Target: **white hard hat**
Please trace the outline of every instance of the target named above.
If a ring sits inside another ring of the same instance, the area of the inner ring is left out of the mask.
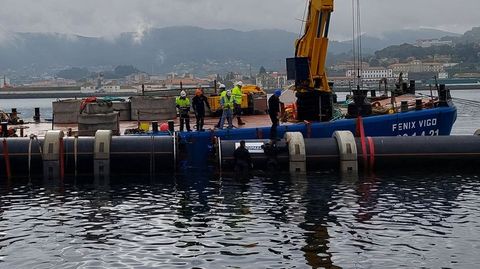
[[[219,87],[220,89],[224,89],[227,87],[223,84],[220,84]]]
[[[181,97],[186,97],[186,93],[183,89],[180,94]]]
[[[231,90],[227,90],[226,93],[227,96],[231,96]]]
[[[238,86],[242,87],[243,86],[243,82],[242,81],[239,81],[235,84]]]

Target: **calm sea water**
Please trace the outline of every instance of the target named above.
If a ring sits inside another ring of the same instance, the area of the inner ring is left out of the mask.
[[[35,99],[0,99],[0,109],[6,112],[11,112],[11,108],[17,108],[18,113],[20,113],[20,117],[27,122],[32,122],[34,114],[34,108],[40,108],[41,119],[52,119],[52,102],[58,99],[38,98]]]
[[[274,176],[255,177],[248,181],[238,181],[227,176],[204,174],[181,176],[166,175],[151,179],[133,177],[111,179],[110,184],[96,185],[91,179],[79,180],[68,179],[62,184],[52,184],[37,180],[30,182],[24,180],[0,181],[0,268],[444,268],[477,268],[480,263],[480,177],[474,174],[424,174],[420,173],[405,175],[382,175],[363,177],[356,181],[342,179],[334,174],[310,174],[304,177]],[[458,118],[453,134],[471,134],[480,127],[479,108],[458,104]],[[40,107],[45,118],[52,99],[0,100],[2,109],[17,107],[24,117],[33,115],[33,107]],[[480,91],[454,91],[452,96],[480,101]]]
[[[0,268],[476,268],[480,262],[480,178],[474,175],[425,175],[369,177],[354,181],[342,180],[330,174],[312,174],[303,178],[275,177],[254,178],[243,183],[230,178],[205,175],[182,177],[166,176],[151,180],[135,178],[113,180],[109,185],[80,184],[68,181],[63,185],[50,185],[39,182],[2,184],[0,194]]]

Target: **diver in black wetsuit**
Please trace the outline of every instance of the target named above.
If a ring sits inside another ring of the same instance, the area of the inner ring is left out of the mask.
[[[235,169],[235,173],[236,177],[242,176],[240,177],[245,180],[248,176],[252,165],[251,157],[249,152],[246,148],[245,145],[245,141],[241,140],[240,145],[234,152]]]
[[[264,144],[262,147],[267,158],[267,171],[271,172],[275,172],[278,171],[279,165],[278,160],[278,156],[281,152],[285,150],[285,148],[278,148],[276,139],[272,139],[269,143]]]

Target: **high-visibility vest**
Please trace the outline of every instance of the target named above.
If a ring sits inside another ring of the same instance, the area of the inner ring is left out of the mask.
[[[238,86],[235,86],[232,90],[232,97],[236,98],[235,99],[236,103],[237,104],[241,105],[242,101],[242,96],[243,94],[241,90]]]
[[[228,97],[226,94],[222,96],[221,97],[221,103],[222,103],[224,108],[227,109],[232,109],[234,105],[234,100],[233,96]]]
[[[189,98],[185,98],[177,97],[176,100],[176,105],[177,105],[181,108],[190,108],[190,102]]]

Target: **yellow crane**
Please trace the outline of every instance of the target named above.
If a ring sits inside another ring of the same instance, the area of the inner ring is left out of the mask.
[[[332,92],[330,88],[325,68],[328,46],[328,36],[329,32],[331,15],[334,9],[334,0],[309,0],[307,19],[305,23],[305,30],[302,37],[295,42],[295,57],[287,59],[287,76],[289,80],[295,80],[295,88],[297,99],[297,114],[298,120],[317,121],[319,120],[324,121],[332,120],[333,104]]]

